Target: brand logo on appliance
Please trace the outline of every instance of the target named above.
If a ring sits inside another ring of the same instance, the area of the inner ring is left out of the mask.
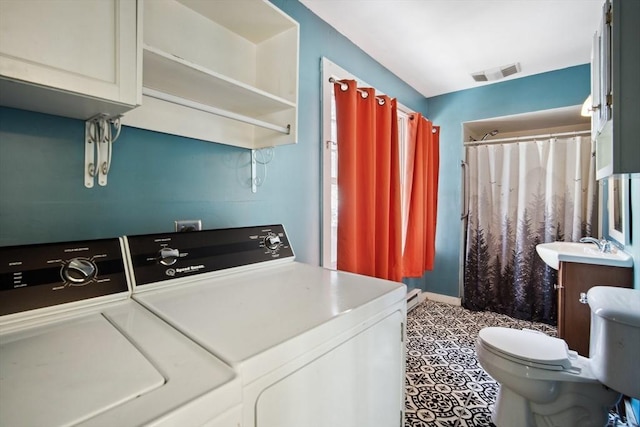
[[[193,265],[188,267],[180,268],[174,268],[176,269],[171,268],[166,270],[165,274],[169,276],[174,276],[179,273],[188,273],[195,272],[199,270],[203,269],[206,267],[203,265]]]

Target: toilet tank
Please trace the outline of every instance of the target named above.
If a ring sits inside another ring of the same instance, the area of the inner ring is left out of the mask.
[[[591,312],[591,328],[589,357],[594,375],[602,383],[612,389],[629,396],[640,399],[640,290],[631,289],[608,286],[595,286],[588,291],[587,297]]]

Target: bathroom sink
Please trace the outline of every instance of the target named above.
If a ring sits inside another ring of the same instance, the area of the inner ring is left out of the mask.
[[[623,267],[633,267],[633,258],[624,252],[612,246],[611,253],[606,253],[600,252],[596,245],[589,243],[567,242],[554,242],[536,245],[536,251],[545,263],[554,269],[558,271],[560,262],[569,262],[610,266]]]

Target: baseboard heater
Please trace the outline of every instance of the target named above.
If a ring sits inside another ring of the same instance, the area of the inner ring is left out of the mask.
[[[411,311],[411,310],[417,306],[419,302],[419,298],[421,291],[418,289],[413,289],[407,293],[407,312]]]

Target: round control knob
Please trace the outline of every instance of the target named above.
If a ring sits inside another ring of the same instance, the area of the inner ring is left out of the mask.
[[[173,265],[176,262],[180,255],[179,250],[166,247],[160,250],[158,259],[161,264],[167,266]]]
[[[82,285],[86,284],[96,277],[97,273],[97,267],[93,261],[85,258],[75,258],[70,260],[67,264],[62,267],[62,273],[63,279],[73,285]]]
[[[265,246],[270,250],[275,250],[279,248],[281,244],[281,242],[280,237],[274,234],[269,234],[266,238],[265,236],[264,242]]]

